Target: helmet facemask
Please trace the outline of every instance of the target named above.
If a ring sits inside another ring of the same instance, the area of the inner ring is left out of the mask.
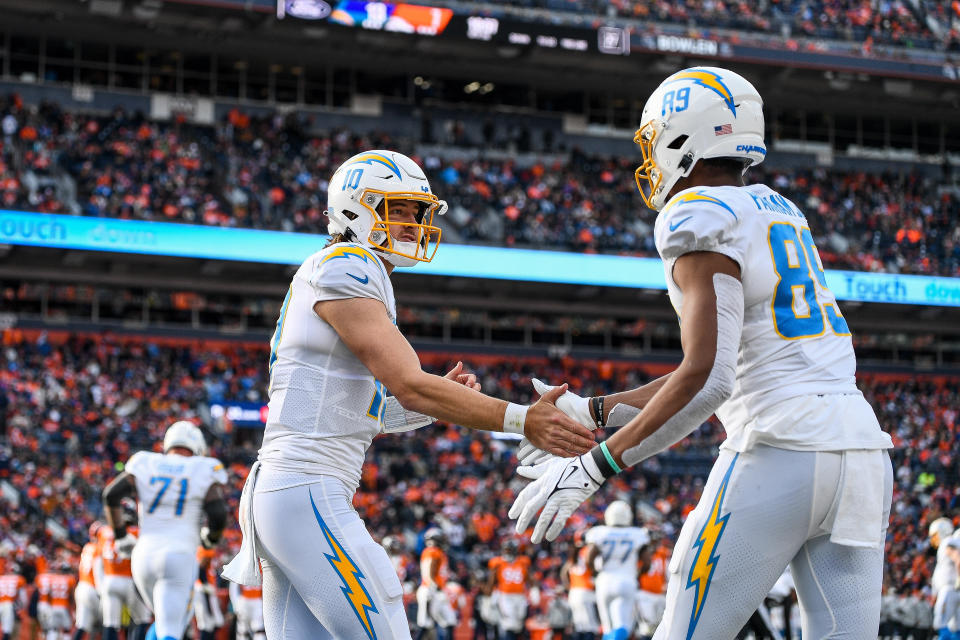
[[[387,192],[368,189],[362,192],[359,203],[370,212],[373,222],[367,241],[373,250],[385,254],[384,258],[397,266],[411,266],[419,262],[430,262],[436,253],[442,232],[441,228],[433,225],[434,215],[445,213],[447,205],[433,194],[409,192]],[[390,219],[391,204],[399,201],[412,201],[417,203],[418,207],[414,222]],[[416,236],[416,240],[397,240],[390,231],[395,227],[412,230]]]

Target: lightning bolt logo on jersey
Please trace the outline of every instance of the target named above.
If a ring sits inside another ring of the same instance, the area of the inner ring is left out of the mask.
[[[686,640],[692,638],[704,606],[711,581],[719,559],[717,551],[724,530],[731,513],[721,515],[723,502],[733,469],[738,456],[735,456],[726,473],[712,505],[710,514],[694,545],[697,550],[687,582],[687,589],[697,589]]]
[[[311,506],[322,533],[332,552],[323,554],[326,558],[343,583],[341,590],[356,616],[369,640],[378,640],[370,615],[379,613],[362,581],[367,578],[349,555],[322,518],[313,500],[312,491],[310,494]]]

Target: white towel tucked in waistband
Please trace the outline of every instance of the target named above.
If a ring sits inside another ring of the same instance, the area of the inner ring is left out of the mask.
[[[255,484],[260,467],[260,462],[256,461],[251,468],[243,488],[240,500],[238,517],[242,535],[242,542],[240,550],[233,560],[223,568],[222,575],[228,580],[247,586],[255,587],[262,585],[262,576],[259,563],[259,555],[256,549],[256,533],[252,511]]]
[[[845,450],[843,454],[841,482],[836,513],[830,536],[831,542],[846,546],[876,548],[882,548],[883,542],[881,535],[885,528],[883,517],[885,509],[885,468],[887,456],[884,450]]]

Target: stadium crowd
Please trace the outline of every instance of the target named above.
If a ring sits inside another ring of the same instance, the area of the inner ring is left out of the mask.
[[[235,111],[215,128],[176,123],[164,124],[118,110],[108,115],[85,115],[66,111],[51,103],[28,107],[16,95],[0,99],[0,201],[5,208],[95,216],[324,233],[327,178],[342,160],[363,148],[405,148],[408,144],[384,134],[355,135],[341,130],[318,135],[308,133],[314,124],[295,116],[254,118]],[[539,162],[523,167],[505,160],[448,161],[438,156],[418,158],[427,168],[435,191],[452,205],[444,221],[448,241],[592,252],[656,255],[651,231],[656,214],[643,206],[632,177],[638,159],[590,156],[573,149],[567,161]],[[950,189],[939,190],[935,180],[916,172],[867,173],[817,170],[782,170],[761,166],[749,174],[749,181],[768,183],[796,202],[808,214],[825,264],[836,268],[960,276],[960,197]]]
[[[629,18],[695,26],[699,31],[708,28],[725,28],[748,32],[768,32],[833,40],[872,42],[916,48],[960,49],[960,6],[955,2],[932,0],[913,2],[906,0],[885,0],[881,2],[858,0],[785,0],[770,2],[748,2],[729,0],[646,1],[642,0],[522,0],[516,1],[492,0],[498,4],[602,16]]]
[[[161,340],[152,338],[4,330],[0,380],[0,551],[22,563],[58,558],[65,550],[73,556],[85,540],[89,523],[103,513],[99,492],[135,450],[157,448],[166,426],[176,419],[191,418],[211,428],[213,451],[229,468],[234,513],[247,468],[256,455],[256,433],[211,418],[209,404],[215,401],[262,403],[266,401],[266,345]],[[449,539],[452,577],[470,593],[477,593],[488,560],[513,533],[506,512],[522,482],[513,475],[515,442],[474,434],[452,425],[436,425],[425,430],[375,439],[354,503],[378,540],[391,535],[406,555],[401,568],[414,589],[419,576],[415,556],[422,548],[424,531],[439,526]],[[926,596],[934,557],[926,537],[927,524],[940,515],[954,516],[960,508],[957,456],[960,421],[957,380],[867,373],[859,383],[894,439],[895,495],[887,543],[887,588],[903,596]],[[724,433],[717,423],[709,422],[672,450],[605,484],[602,496],[577,513],[559,541],[520,549],[532,558],[536,582],[546,597],[533,613],[546,615],[550,595],[559,592],[558,572],[571,547],[574,533],[601,519],[603,509],[612,499],[627,498],[639,507],[642,519],[667,549],[696,501]],[[518,402],[531,401],[530,377],[569,382],[580,393],[590,395],[635,386],[662,371],[647,364],[615,362],[590,363],[564,359],[459,356],[474,368],[486,392]],[[459,357],[451,354],[425,355],[427,367],[444,371]],[[228,539],[235,548],[238,531]]]

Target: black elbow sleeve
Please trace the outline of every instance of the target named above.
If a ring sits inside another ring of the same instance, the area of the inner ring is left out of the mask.
[[[125,478],[116,480],[107,485],[102,494],[103,502],[109,507],[120,507],[122,500],[132,492],[129,482]]]
[[[204,508],[208,521],[208,526],[211,531],[219,533],[225,528],[227,517],[227,506],[225,501],[220,499],[204,502]]]

